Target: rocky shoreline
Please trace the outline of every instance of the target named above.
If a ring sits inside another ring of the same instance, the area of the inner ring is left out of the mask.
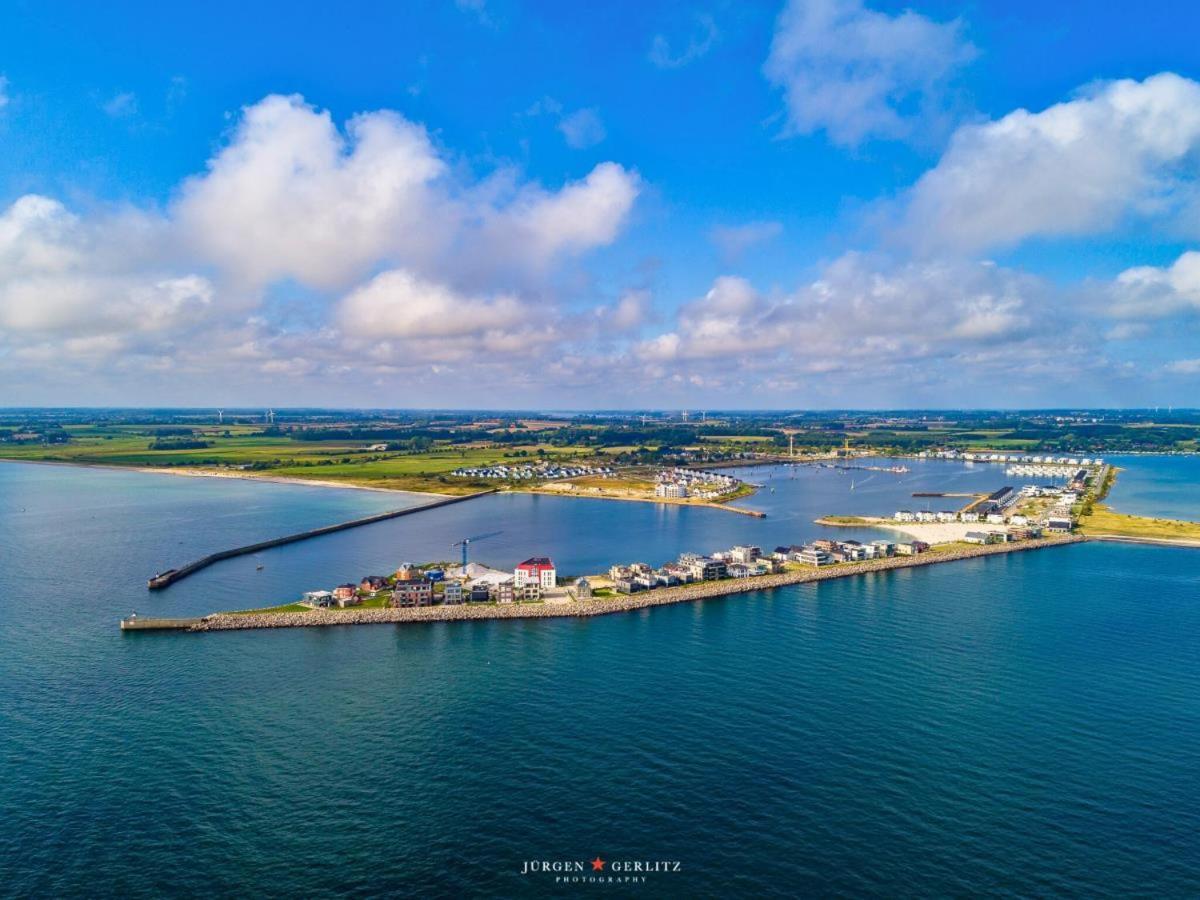
[[[1039,549],[1087,541],[1087,536],[1063,535],[1005,544],[964,547],[950,552],[933,551],[919,556],[890,558],[742,579],[731,579],[665,588],[616,598],[564,603],[434,606],[427,607],[348,610],[318,610],[282,613],[219,613],[206,616],[187,630],[195,632],[206,632],[271,628],[310,627],[418,622],[596,616],[792,585],[949,562],[978,557]]]

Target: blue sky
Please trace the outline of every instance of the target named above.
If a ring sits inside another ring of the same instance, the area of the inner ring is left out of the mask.
[[[324,4],[0,3],[0,392],[8,404],[312,404],[414,406],[690,407],[1157,405],[1193,403],[1200,383],[1200,192],[1200,58],[1195,4],[894,3],[817,0],[755,4],[566,4],[477,1],[353,5],[349,12]]]

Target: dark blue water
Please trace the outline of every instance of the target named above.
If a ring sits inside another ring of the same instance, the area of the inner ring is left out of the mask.
[[[835,474],[757,498],[781,503],[765,521],[715,511],[527,497],[491,498],[263,554],[265,566],[224,564],[151,598],[143,589],[147,571],[227,544],[398,505],[387,495],[4,464],[0,481],[0,893],[17,896],[554,894],[553,877],[519,875],[524,859],[679,859],[682,872],[652,876],[642,892],[664,895],[989,895],[1194,896],[1200,891],[1200,552],[1095,544],[864,577],[584,621],[449,623],[194,636],[119,634],[114,623],[131,606],[164,614],[213,610],[300,589],[329,566],[357,574],[400,558],[424,558],[464,531],[505,530],[487,552],[497,564],[545,548],[576,569],[625,553],[641,558],[673,555],[680,543],[716,547],[806,522],[849,489],[825,485]]]

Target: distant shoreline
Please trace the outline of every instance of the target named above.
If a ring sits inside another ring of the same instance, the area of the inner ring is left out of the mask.
[[[713,501],[691,502],[685,499],[660,498],[656,497],[634,497],[604,494],[584,494],[547,490],[539,488],[516,488],[508,493],[519,493],[587,500],[606,500],[647,503],[667,506],[718,509],[758,518],[766,518],[766,513],[756,510],[739,507]]]
[[[0,456],[0,463],[54,466],[165,475],[180,477],[213,478],[342,489],[419,495],[435,497],[448,497],[460,495],[343,482],[278,475],[259,475],[244,471],[229,472],[187,467],[171,467],[129,466],[107,463],[22,459]]]
[[[128,466],[106,463],[82,462],[59,460],[29,460],[0,457],[0,462],[95,469],[200,478],[218,478],[258,482],[283,484],[425,496],[436,498],[470,495],[388,487],[300,477],[265,474],[261,475],[245,471],[222,471],[191,467],[168,467]],[[756,518],[765,518],[767,514],[760,511],[714,502],[691,502],[666,498],[628,497],[613,495],[588,495],[533,488],[498,489],[495,493],[525,494],[587,500],[612,500],[684,507],[720,509]]]
[[[194,632],[209,632],[237,630],[497,619],[585,617],[611,614],[794,585],[951,562],[987,556],[1034,550],[1085,542],[1089,539],[1080,535],[1065,535],[997,545],[966,546],[947,552],[929,551],[918,556],[885,558],[822,568],[813,568],[779,574],[713,581],[647,591],[618,598],[558,603],[435,606],[267,613],[214,613],[179,629]]]

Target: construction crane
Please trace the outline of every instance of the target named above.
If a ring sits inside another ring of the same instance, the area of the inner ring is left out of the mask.
[[[475,542],[501,534],[501,531],[492,532],[465,538],[451,545],[452,548],[457,547],[461,547],[461,552],[463,575],[466,576],[466,569],[468,561],[468,549],[469,545]]]

